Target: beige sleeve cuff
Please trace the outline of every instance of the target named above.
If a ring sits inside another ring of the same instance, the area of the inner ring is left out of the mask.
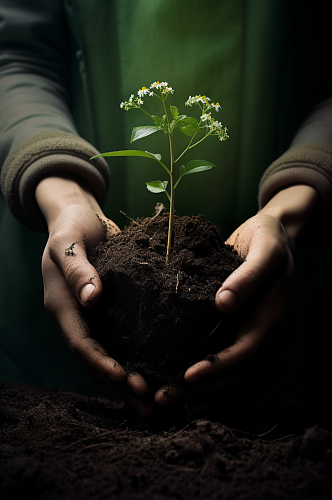
[[[312,143],[302,144],[291,148],[275,161],[270,166],[265,172],[261,180],[259,188],[259,207],[260,209],[279,191],[291,185],[298,184],[306,184],[311,186],[316,189],[320,197],[322,208],[324,212],[331,210],[332,200],[332,143]]]
[[[64,132],[45,132],[25,141],[8,156],[1,171],[1,189],[4,200],[18,220],[31,229],[41,231],[47,231],[46,223],[35,199],[35,189],[40,180],[48,175],[67,172],[72,174],[88,185],[100,205],[104,203],[109,183],[109,170],[107,162],[101,157],[90,160],[92,156],[99,154],[97,150],[83,139],[78,136]]]

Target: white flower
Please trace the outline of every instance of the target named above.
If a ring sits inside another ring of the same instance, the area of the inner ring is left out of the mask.
[[[205,122],[206,121],[211,121],[211,113],[206,113],[204,114],[200,117],[201,121]]]
[[[168,93],[172,93],[174,92],[173,88],[168,86],[168,82],[163,82],[155,81],[150,85],[150,89],[155,89],[160,90],[163,94]],[[153,95],[153,92],[150,94]]]
[[[149,89],[145,88],[147,87],[142,87],[142,89],[139,89],[137,93],[140,96],[138,97],[142,97],[149,93]]]
[[[143,105],[143,100],[139,98],[134,96],[134,94],[131,94],[131,95],[128,100],[128,101],[121,102],[120,107],[122,110],[123,108],[127,111],[134,108],[139,108],[142,103]]]
[[[155,88],[159,88],[157,86],[159,85],[159,81],[156,81],[150,85],[150,89]]]
[[[206,96],[197,95],[195,96],[189,96],[188,100],[185,103],[185,105],[190,106],[194,105],[192,104],[196,104],[200,105],[201,102],[203,104],[203,108],[208,109],[210,105],[211,100],[210,98]]]
[[[211,123],[209,125],[210,131],[213,135],[217,135],[219,140],[222,141],[223,141],[229,138],[228,134],[226,133],[228,132],[227,128],[222,126],[221,122],[217,121],[212,119]]]
[[[220,109],[220,105],[217,101],[217,103],[212,102],[212,100],[208,97],[204,95],[197,95],[195,96],[189,96],[188,100],[184,103],[186,104],[184,105],[191,106],[194,104],[196,104],[200,106],[204,114],[208,111],[214,108],[217,113]]]

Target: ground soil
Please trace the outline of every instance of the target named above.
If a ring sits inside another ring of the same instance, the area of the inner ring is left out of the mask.
[[[167,265],[165,261],[169,214],[161,213],[154,217],[135,221],[124,231],[99,246],[89,257],[103,282],[103,298],[101,303],[89,310],[88,317],[93,335],[127,371],[138,371],[145,377],[152,389],[158,389],[163,385],[179,381],[189,366],[207,356],[212,355],[233,342],[240,318],[231,324],[219,314],[215,306],[215,294],[223,282],[242,262],[233,247],[226,245],[220,228],[204,220],[203,216],[185,217],[175,216],[172,248]]]
[[[12,386],[1,384],[0,389],[0,491],[2,500],[21,498],[39,500],[98,500],[107,499],[139,500],[143,499],[156,500],[194,500],[324,500],[332,498],[332,452],[331,413],[326,412],[324,418],[316,413],[309,418],[308,407],[291,418],[291,405],[288,405],[288,418],[281,418],[280,412],[274,412],[274,417],[262,424],[251,429],[244,425],[236,428],[225,425],[223,418],[179,422],[171,427],[159,428],[156,422],[146,423],[124,404],[100,397],[90,397],[76,393],[36,388],[22,385]]]
[[[299,384],[292,385],[289,379],[260,391],[252,380],[240,393],[233,390],[226,396],[224,390],[215,409],[199,418],[191,416],[186,407],[168,414],[163,406],[152,420],[147,421],[138,416],[134,410],[110,394],[106,397],[20,385],[15,386],[0,384],[0,495],[2,500],[12,500],[23,497],[27,500],[169,500],[326,500],[332,497],[332,415],[329,379],[317,378],[314,392],[304,392]],[[111,250],[111,266],[100,265],[112,276],[109,287],[104,277],[104,291],[114,301],[124,296],[127,306],[124,310],[133,323],[143,327],[122,341],[139,353],[139,358],[121,358],[128,370],[139,368],[153,386],[176,379],[198,355],[193,351],[186,359],[184,346],[175,342],[183,334],[186,343],[199,345],[199,358],[218,348],[218,338],[224,345],[231,341],[234,331],[222,322],[218,329],[220,318],[214,306],[214,295],[220,284],[239,262],[236,253],[224,245],[220,230],[205,222],[202,217],[184,219],[185,224],[179,227],[177,218],[173,250],[169,264],[165,267],[165,247],[166,215],[152,220],[133,224],[135,237],[131,238],[125,231],[105,248]],[[144,312],[137,298],[148,299],[150,291],[144,296],[149,278],[161,269],[161,280],[152,286],[150,309]],[[116,318],[120,325],[113,324],[100,339],[106,347],[110,333],[122,329],[121,314]],[[139,364],[150,348],[152,356],[159,356],[158,363]],[[174,317],[168,305],[168,299],[173,299],[181,313],[181,318]],[[167,327],[157,329],[157,342],[154,338],[155,322],[160,314]],[[133,268],[137,263],[134,282],[125,278],[124,270]],[[113,268],[121,253],[127,255],[122,268]],[[177,253],[179,242],[187,235],[189,239],[183,249]],[[198,291],[198,303],[188,312],[195,291]],[[227,261],[223,272],[217,268],[222,256]],[[189,329],[177,324],[184,317],[189,321]],[[206,308],[204,322],[195,313]],[[148,332],[151,343],[143,342],[143,332]],[[125,286],[114,294],[114,283]],[[130,241],[130,252],[125,252],[126,239]],[[158,341],[166,343],[158,353]],[[208,246],[203,245],[199,238],[200,232]],[[216,241],[222,255],[212,247]],[[208,277],[203,277],[206,259]],[[162,313],[154,313],[161,303]],[[177,357],[177,351],[181,352],[183,363]],[[203,291],[200,287],[203,282],[208,285]],[[109,310],[104,319],[109,322]],[[160,222],[165,228],[160,232]],[[114,315],[121,309],[117,306]]]

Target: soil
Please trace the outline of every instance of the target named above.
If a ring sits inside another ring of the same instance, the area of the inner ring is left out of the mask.
[[[169,213],[160,213],[154,217],[135,221],[125,230],[99,246],[94,252],[90,252],[89,258],[96,269],[103,283],[103,298],[100,304],[87,312],[92,334],[127,371],[138,371],[144,376],[153,391],[164,385],[180,381],[188,367],[207,356],[213,361],[213,354],[233,343],[241,318],[230,324],[226,317],[222,318],[215,305],[215,294],[223,282],[242,262],[233,247],[225,244],[221,229],[212,223],[205,221],[203,216],[180,217],[175,214],[172,249],[166,265],[166,249]]]
[[[0,494],[2,500],[12,500],[23,497],[27,500],[170,500],[326,500],[332,497],[332,406],[330,400],[330,382],[319,379],[314,392],[306,392],[286,379],[262,394],[253,382],[241,394],[233,390],[226,398],[224,393],[211,412],[198,419],[190,415],[186,408],[167,414],[163,407],[154,419],[144,420],[131,408],[110,394],[106,397],[20,385],[0,384]],[[116,336],[121,339],[116,354],[129,371],[138,369],[148,378],[151,385],[172,382],[182,374],[186,366],[232,341],[238,325],[232,326],[222,321],[214,306],[214,294],[224,279],[240,262],[234,250],[224,244],[220,230],[200,217],[176,219],[174,244],[169,264],[165,265],[165,238],[168,216],[161,213],[158,217],[132,223],[131,228],[101,247],[94,256],[98,272],[105,271],[103,278],[106,304],[115,304],[114,310],[105,308],[101,303],[99,314],[107,328],[99,338],[110,350]],[[131,326],[121,340],[124,313]],[[147,285],[153,275],[161,275],[149,293]],[[181,317],[173,316],[173,308],[167,304],[173,300]],[[122,266],[114,267],[121,253],[125,256]],[[141,305],[151,298],[151,305],[144,311]],[[150,360],[147,365],[141,363],[149,351]],[[186,352],[191,344],[196,347],[186,358]],[[118,300],[123,298],[126,307],[120,306]],[[117,319],[111,325],[109,315]],[[219,269],[220,260],[227,262]],[[160,319],[165,326],[155,325]],[[184,327],[184,318],[190,326]]]
[[[249,425],[247,415],[243,415],[242,422],[237,421],[238,427],[226,425],[222,417],[218,419],[206,418],[193,421],[179,421],[171,427],[157,427],[156,422],[146,423],[135,414],[125,404],[99,397],[90,397],[76,393],[31,387],[23,385],[13,386],[0,384],[0,493],[3,500],[22,498],[29,500],[106,500],[115,498],[121,500],[194,500],[324,500],[332,498],[332,420],[330,411],[322,413],[310,411],[310,405],[301,405],[293,398],[283,408],[288,410],[282,412],[278,403],[261,422],[262,413],[256,414],[255,423]]]

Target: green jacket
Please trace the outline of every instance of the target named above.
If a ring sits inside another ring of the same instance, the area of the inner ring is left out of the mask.
[[[148,87],[154,80],[167,81],[176,91],[168,100],[183,112],[190,114],[183,106],[189,95],[204,94],[221,103],[220,119],[229,131],[230,139],[222,144],[214,137],[195,150],[190,158],[204,158],[216,164],[218,168],[183,180],[177,191],[176,208],[179,215],[204,213],[207,219],[222,226],[226,236],[258,209],[258,187],[263,173],[272,164],[261,185],[260,202],[264,204],[275,191],[291,183],[306,182],[317,188],[326,206],[330,206],[332,179],[330,167],[317,167],[332,158],[330,121],[310,140],[304,131],[292,145],[314,142],[324,146],[310,149],[310,161],[301,164],[297,150],[291,149],[291,168],[284,169],[289,147],[301,122],[315,104],[330,97],[331,81],[325,74],[324,51],[316,52],[314,42],[323,43],[317,36],[307,42],[306,15],[298,16],[297,3],[284,0],[225,0],[221,1],[183,0],[30,0],[27,8],[25,0],[2,0],[0,10],[0,139],[1,190],[6,204],[12,213],[3,205],[1,227],[2,284],[0,289],[1,367],[0,378],[79,388],[88,387],[88,380],[75,363],[43,309],[39,262],[46,235],[33,233],[16,220],[33,229],[44,230],[45,225],[34,199],[34,186],[45,173],[59,168],[59,154],[63,155],[60,169],[72,168],[91,185],[106,214],[122,227],[127,223],[120,210],[132,217],[152,215],[156,202],[165,200],[146,191],[145,182],[159,178],[164,174],[156,163],[139,159],[109,160],[111,176],[104,160],[88,161],[97,152],[132,148],[129,142],[132,126],[150,124],[142,112],[121,110],[119,104],[143,86]],[[135,148],[160,153],[167,162],[168,146],[159,133],[136,142]],[[69,156],[75,158],[73,167],[65,160]],[[319,86],[313,75],[322,74]],[[184,138],[178,137],[176,147],[180,146]],[[20,283],[20,289],[7,285]]]

